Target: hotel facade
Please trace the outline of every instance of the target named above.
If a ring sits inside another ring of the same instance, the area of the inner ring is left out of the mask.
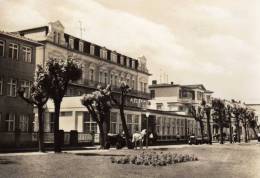
[[[86,108],[80,102],[80,96],[84,93],[90,93],[96,89],[97,84],[105,85],[111,84],[113,93],[119,98],[119,83],[124,80],[132,89],[127,98],[125,110],[125,114],[127,123],[130,133],[138,132],[147,127],[147,120],[145,113],[149,111],[150,115],[148,122],[148,130],[157,135],[163,141],[176,140],[176,136],[180,135],[185,138],[192,133],[199,133],[197,123],[190,116],[177,113],[158,111],[148,105],[151,96],[148,87],[148,80],[150,75],[146,65],[146,58],[143,56],[136,59],[126,56],[115,51],[75,37],[64,32],[64,26],[58,21],[52,22],[45,26],[19,31],[22,36],[36,40],[44,44],[44,46],[37,49],[37,60],[39,64],[43,64],[50,58],[64,58],[72,56],[80,60],[83,65],[83,74],[81,79],[76,82],[70,84],[66,96],[63,100],[61,107],[60,128],[67,132],[72,130],[76,130],[81,133],[94,133],[98,135],[99,131],[96,123],[91,118]],[[118,107],[114,106],[111,110],[110,115],[110,133],[118,133],[122,132],[122,126]],[[53,132],[53,121],[54,107],[51,100],[46,104],[45,115],[45,132]],[[37,131],[37,114],[36,116],[35,131]]]

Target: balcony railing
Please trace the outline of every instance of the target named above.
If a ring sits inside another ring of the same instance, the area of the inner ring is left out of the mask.
[[[99,82],[97,81],[93,81],[86,79],[82,80],[80,80],[72,83],[74,84],[84,86],[84,87],[88,87],[92,89],[96,89],[98,85],[104,86],[105,87],[108,83]],[[131,90],[128,95],[133,96],[138,98],[149,99],[150,99],[150,93],[145,92],[137,90]],[[116,85],[111,85],[112,92],[120,93],[121,91],[120,86]]]
[[[179,98],[178,101],[180,102],[189,103],[193,101],[194,100],[190,97],[182,97],[184,98]]]

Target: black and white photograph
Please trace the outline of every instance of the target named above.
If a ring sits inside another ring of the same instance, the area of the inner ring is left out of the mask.
[[[0,0],[0,178],[260,178],[260,27],[260,0],[91,0]]]

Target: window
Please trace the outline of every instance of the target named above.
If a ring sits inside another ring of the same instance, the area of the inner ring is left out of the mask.
[[[172,118],[171,123],[172,130],[172,134],[175,135],[176,133],[176,122],[175,118]]]
[[[165,135],[166,135],[166,118],[164,117],[162,117],[162,134]]]
[[[27,47],[23,47],[23,56],[22,54],[23,61],[28,62],[30,63],[31,61],[32,56],[32,52],[31,48]]]
[[[156,109],[158,110],[162,110],[162,108],[163,104],[161,103],[156,103]]]
[[[49,121],[50,132],[54,132],[54,128],[55,114],[54,113],[50,113],[50,123]]]
[[[110,118],[111,116],[110,130],[111,133],[117,133],[116,127],[117,123],[117,113],[115,112],[111,112]]]
[[[197,100],[202,100],[203,96],[203,93],[199,91],[197,93]]]
[[[19,127],[20,131],[24,132],[28,132],[29,118],[29,116],[27,115],[20,115],[19,122]]]
[[[170,128],[171,124],[170,126],[171,122],[170,118],[165,118],[166,122],[165,121],[166,125],[166,135],[170,135],[170,130],[171,126]]]
[[[84,46],[82,41],[80,41],[79,44],[79,51],[82,52],[84,51]]]
[[[152,90],[150,91],[151,99],[155,98],[155,90]]]
[[[115,86],[118,86],[118,76],[116,74],[114,78],[115,78]]]
[[[18,45],[13,43],[11,43],[10,45],[9,43],[9,48],[8,57],[12,59],[18,60]]]
[[[132,88],[135,89],[135,81],[136,80],[132,79]]]
[[[94,69],[90,69],[90,71],[89,78],[92,83],[94,80]]]
[[[123,65],[124,63],[124,56],[120,56],[120,64]]]
[[[114,76],[112,72],[110,75],[110,81],[111,85],[114,85]]]
[[[107,84],[108,82],[108,74],[106,73],[104,73],[104,83]]]
[[[30,82],[28,81],[21,81],[21,88],[25,89],[24,90],[24,97],[29,98],[30,96]]]
[[[139,131],[139,126],[138,128],[139,124],[138,125],[139,121],[139,115],[137,115],[127,114],[127,126],[129,130],[130,134],[132,134],[138,131]]]
[[[147,89],[147,83],[142,84],[144,85],[144,89],[143,92],[146,93]]]
[[[115,53],[111,53],[111,60],[116,63],[117,61],[117,55]]]
[[[69,40],[69,47],[70,49],[74,49],[74,41],[71,37]]]
[[[83,132],[90,133],[97,133],[97,125],[95,121],[93,121],[88,112],[83,112]]]
[[[96,46],[92,45],[90,47],[90,54],[93,55],[94,55],[95,51],[95,47]]]
[[[0,56],[4,56],[5,48],[5,42],[1,40],[0,41]]]
[[[100,52],[100,57],[103,59],[107,59],[107,51],[105,49],[101,49]]]
[[[17,82],[17,81],[11,78],[8,83],[7,86],[7,96],[17,97],[16,96]]]
[[[180,121],[181,120],[177,119],[177,124],[176,122],[177,130],[177,135],[180,135]]]
[[[103,81],[103,72],[101,70],[99,73],[99,82],[102,83]]]
[[[157,117],[159,118],[156,118],[156,130],[157,134],[161,135],[161,117]]]
[[[143,82],[140,82],[141,93],[143,90],[144,92],[144,87]]]
[[[8,131],[15,131],[15,114],[13,113],[8,113],[6,116],[6,121],[5,119],[6,125],[5,123],[6,127],[5,130]]]
[[[4,94],[3,93],[3,77],[0,77],[0,95]]]

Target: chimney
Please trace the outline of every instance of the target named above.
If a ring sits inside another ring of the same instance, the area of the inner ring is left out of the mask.
[[[174,85],[174,82],[171,82],[171,85]]]
[[[157,84],[157,80],[152,80],[152,85],[156,85]]]

